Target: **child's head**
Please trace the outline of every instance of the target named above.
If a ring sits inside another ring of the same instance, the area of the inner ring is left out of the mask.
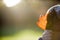
[[[39,24],[40,28],[42,28],[44,30],[48,29],[49,30],[53,30],[57,31],[60,30],[60,5],[56,5],[52,7],[47,11],[47,13],[46,14],[41,16],[39,19],[38,26]]]

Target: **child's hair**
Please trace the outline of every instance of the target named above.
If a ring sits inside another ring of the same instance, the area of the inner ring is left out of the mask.
[[[55,27],[54,25],[56,24],[60,24],[60,5],[56,5],[52,7],[47,11],[48,16],[47,14],[47,24],[46,29],[55,30],[57,28],[58,31],[60,27],[60,25]]]

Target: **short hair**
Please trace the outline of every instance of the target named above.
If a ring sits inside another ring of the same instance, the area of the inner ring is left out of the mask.
[[[55,24],[59,22],[60,24],[60,5],[56,5],[52,7],[47,11],[46,15],[47,13],[47,24],[46,29],[55,30],[54,27],[55,29],[54,24]],[[57,28],[57,31],[60,26],[55,28]]]

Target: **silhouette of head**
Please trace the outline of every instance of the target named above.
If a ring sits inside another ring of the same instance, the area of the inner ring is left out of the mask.
[[[60,29],[60,5],[56,5],[52,7],[47,11],[48,12],[44,15],[43,15],[40,17],[38,23],[37,21],[38,26],[44,30],[49,29],[47,30],[52,30],[59,31]]]

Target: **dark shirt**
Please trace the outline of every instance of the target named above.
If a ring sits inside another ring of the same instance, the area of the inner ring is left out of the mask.
[[[42,37],[38,39],[41,40],[51,40],[52,32],[51,30],[45,30]]]

